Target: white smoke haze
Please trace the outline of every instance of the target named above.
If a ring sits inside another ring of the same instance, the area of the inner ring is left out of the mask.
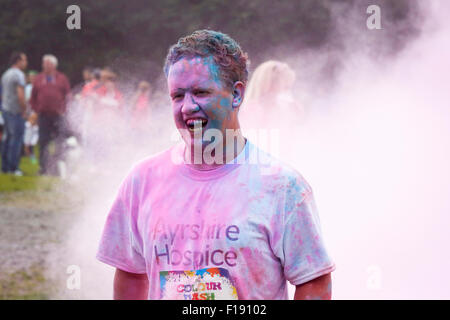
[[[95,256],[106,219],[107,214],[115,198],[120,184],[133,164],[157,152],[165,149],[174,143],[175,139],[173,136],[176,129],[171,116],[171,110],[167,96],[163,96],[156,91],[151,100],[151,120],[146,130],[138,134],[132,128],[125,112],[125,117],[105,116],[93,118],[86,122],[85,117],[90,115],[85,104],[78,102],[73,103],[70,116],[72,127],[83,133],[82,156],[68,165],[67,183],[74,197],[79,197],[83,204],[78,210],[78,215],[71,218],[71,225],[65,237],[65,242],[60,252],[55,252],[49,259],[48,278],[57,278],[57,291],[53,298],[60,299],[112,299],[112,282],[114,274],[114,269],[96,260]],[[79,289],[68,289],[67,280],[73,286],[76,281],[73,273],[66,273],[69,266],[79,266],[81,283]],[[135,88],[131,88],[129,93],[122,89],[122,93],[126,96],[131,96]],[[123,107],[131,109],[130,104]],[[87,127],[88,131],[82,131]]]
[[[450,9],[449,3],[443,0],[431,2],[420,9],[427,17],[420,36],[394,57],[387,59],[375,59],[371,54],[370,32],[389,32],[387,26],[382,30],[367,30],[363,22],[359,30],[346,30],[344,17],[340,29],[346,49],[336,58],[342,66],[334,84],[324,83],[320,74],[330,57],[327,51],[287,55],[285,59],[298,75],[295,95],[308,111],[304,119],[298,119],[299,125],[283,129],[285,133],[280,138],[280,156],[298,170],[310,182],[315,194],[327,247],[338,268],[333,274],[333,299],[449,299],[450,275],[450,253],[444,246],[450,242],[449,194],[450,190],[449,147],[450,119],[448,82],[450,45],[450,25],[445,15]],[[105,220],[120,183],[134,162],[176,143],[173,138],[175,129],[166,90],[163,84],[152,104],[157,106],[147,133],[137,138],[126,125],[104,122],[96,124],[95,131],[109,134],[111,151],[94,165],[90,156],[99,151],[102,146],[95,145],[83,150],[85,156],[76,163],[69,178],[75,197],[81,197],[84,202],[67,233],[62,258],[51,262],[47,272],[59,275],[59,291],[54,298],[85,299],[108,299],[112,298],[113,268],[94,260]],[[66,269],[70,264],[81,267],[81,286],[79,290],[68,290]],[[280,115],[274,122],[280,126],[297,115]],[[363,21],[368,15],[362,15],[354,18]],[[355,39],[367,39],[364,43]],[[294,290],[290,287],[290,298]]]
[[[339,75],[337,85],[318,101],[311,95],[307,99],[310,115],[305,124],[296,131],[298,141],[296,149],[289,143],[289,160],[310,182],[314,190],[328,247],[337,265],[337,269],[333,274],[333,297],[337,299],[449,299],[450,278],[446,271],[450,266],[450,255],[444,246],[450,242],[448,213],[450,202],[447,198],[450,188],[449,150],[450,114],[448,103],[450,96],[446,79],[450,66],[446,58],[450,52],[449,25],[444,15],[450,7],[447,3],[435,1],[421,10],[429,14],[422,35],[392,60],[378,61],[370,59],[364,48],[351,38],[350,54],[343,59],[343,70]],[[301,67],[296,70],[306,80],[309,74]]]

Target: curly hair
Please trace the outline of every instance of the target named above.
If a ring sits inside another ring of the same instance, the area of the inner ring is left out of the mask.
[[[183,58],[204,57],[212,57],[219,68],[221,81],[230,89],[236,81],[240,81],[246,84],[248,79],[248,70],[249,62],[247,54],[241,48],[237,42],[227,35],[223,33],[211,30],[197,30],[190,35],[180,38],[176,44],[171,46],[167,55],[164,67],[164,71],[167,77],[171,65]]]

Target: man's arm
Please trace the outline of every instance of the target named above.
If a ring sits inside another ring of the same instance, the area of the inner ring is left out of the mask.
[[[148,299],[148,289],[149,285],[147,275],[145,274],[139,274],[131,273],[118,269],[116,269],[114,280],[114,291],[113,298],[116,300],[144,300]]]
[[[17,94],[19,103],[21,108],[22,115],[23,117],[26,113],[27,106],[26,105],[25,95],[24,91],[24,87],[20,85],[17,85]]]
[[[331,300],[331,288],[332,290],[331,274],[329,273],[300,285],[296,286],[296,291],[294,296],[294,300]]]

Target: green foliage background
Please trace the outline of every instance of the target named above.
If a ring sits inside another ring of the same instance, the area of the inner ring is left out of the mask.
[[[211,0],[151,0],[0,0],[0,66],[3,71],[7,66],[8,58],[13,50],[22,50],[29,56],[29,69],[40,69],[40,60],[43,54],[52,53],[60,59],[60,69],[68,74],[73,84],[81,80],[81,70],[85,65],[98,66],[112,65],[150,80],[161,73],[162,66],[168,47],[180,37],[200,28],[211,28],[227,33],[239,41],[244,49],[249,52],[253,66],[270,56],[276,58],[282,50],[316,50],[325,46],[330,49],[339,47],[335,25],[336,19],[346,19],[346,16],[336,16],[337,8],[356,8],[364,18],[368,4],[380,4],[384,13],[383,19],[391,23],[392,31],[388,40],[397,51],[417,30],[411,19],[411,12],[416,8],[416,0],[231,0],[227,1]],[[70,30],[66,29],[67,6],[75,4],[81,7],[81,30]]]

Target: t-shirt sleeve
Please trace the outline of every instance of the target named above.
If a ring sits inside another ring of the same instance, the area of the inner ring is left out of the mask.
[[[331,272],[335,269],[334,263],[329,256],[325,247],[321,230],[319,217],[311,188],[302,177],[291,179],[286,192],[284,219],[281,243],[282,252],[281,257],[286,279],[293,285],[299,285]]]
[[[11,79],[14,86],[15,87],[19,86],[24,87],[26,86],[26,82],[25,78],[24,73],[18,70],[14,70],[14,71],[15,72],[11,73],[10,78]]]
[[[17,71],[17,78],[16,76],[17,85],[23,87],[27,86],[26,85],[26,81],[24,73],[19,71],[18,73]]]
[[[124,181],[119,189],[117,196],[108,214],[97,254],[97,259],[112,266],[127,272],[141,274],[146,273],[146,266],[142,251],[142,240],[139,235],[137,227],[138,201],[138,175],[131,173]]]

